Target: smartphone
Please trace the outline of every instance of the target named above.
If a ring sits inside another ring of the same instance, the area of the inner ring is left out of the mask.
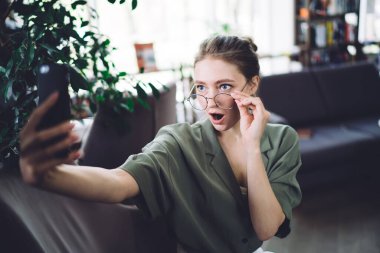
[[[54,63],[50,63],[48,64],[43,64],[38,67],[37,79],[38,87],[38,105],[42,104],[53,92],[58,91],[59,95],[58,99],[56,102],[43,117],[37,128],[39,130],[50,128],[57,125],[62,122],[70,120],[71,116],[70,107],[70,97],[68,92],[69,78],[69,72],[67,66]],[[45,143],[46,147],[50,146],[59,141],[65,138],[65,135],[61,135]],[[67,150],[63,150],[56,154],[56,157],[65,157],[69,154],[69,149]]]

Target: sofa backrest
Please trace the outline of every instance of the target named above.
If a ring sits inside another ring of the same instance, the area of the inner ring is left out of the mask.
[[[295,127],[300,127],[311,124],[310,123],[323,121],[327,116],[327,110],[325,106],[323,98],[318,87],[315,79],[309,71],[298,72],[268,76],[263,77],[261,83],[259,90],[259,94],[267,110],[271,111],[285,118],[289,124]]]
[[[335,67],[331,67],[318,69],[313,69],[312,73],[315,77],[324,98],[330,120],[337,120],[346,119],[358,116],[363,117],[363,116],[380,115],[380,80],[379,73],[374,64],[365,62],[363,63],[357,63],[349,65],[340,65]]]
[[[159,129],[164,125],[176,123],[176,87],[175,82],[167,85],[168,89],[161,92],[159,99],[155,99],[151,94],[148,99],[151,107],[150,111],[137,104],[133,113],[126,112],[124,116],[128,119],[129,125],[129,129],[121,133],[117,131],[111,125],[103,124],[110,121],[109,118],[115,117],[108,112],[102,111],[101,107],[92,124],[88,137],[84,142],[84,154],[80,161],[80,165],[97,166],[108,168],[114,168],[119,166],[124,163],[131,154],[139,153],[146,144],[153,140]]]

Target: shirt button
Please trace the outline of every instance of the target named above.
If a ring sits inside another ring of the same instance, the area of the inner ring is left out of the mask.
[[[241,243],[247,243],[248,241],[248,239],[247,238],[243,238],[241,241],[243,242]]]

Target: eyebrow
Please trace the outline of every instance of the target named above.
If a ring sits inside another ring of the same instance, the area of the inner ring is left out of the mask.
[[[215,84],[225,83],[226,82],[230,83],[234,83],[235,81],[236,80],[228,79],[221,79],[217,81],[216,80]],[[207,83],[202,81],[196,80],[193,82],[196,84],[205,84]]]

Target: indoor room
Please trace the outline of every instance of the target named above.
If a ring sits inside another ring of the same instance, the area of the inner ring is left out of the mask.
[[[148,252],[171,253],[226,252],[251,253],[356,252],[380,253],[379,161],[380,153],[380,0],[162,0],[0,0],[0,252],[60,253],[69,252],[107,253],[112,252],[144,253]]]

